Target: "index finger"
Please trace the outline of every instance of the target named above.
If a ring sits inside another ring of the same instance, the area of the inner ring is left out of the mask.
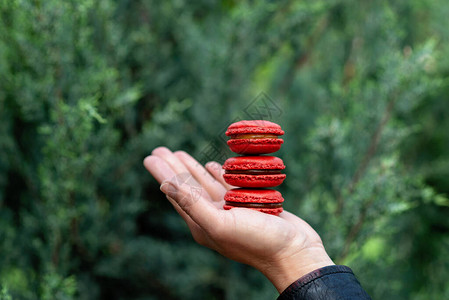
[[[196,223],[207,232],[210,232],[218,228],[221,228],[222,222],[222,211],[215,207],[213,203],[204,197],[204,190],[193,185],[192,185],[190,181],[177,180],[164,181],[161,186],[161,190],[173,199],[174,199],[181,209]]]
[[[207,191],[213,200],[219,202],[223,201],[226,192],[226,188],[219,182],[197,161],[191,156],[187,153],[183,151],[178,151],[174,153],[184,164],[195,178]]]

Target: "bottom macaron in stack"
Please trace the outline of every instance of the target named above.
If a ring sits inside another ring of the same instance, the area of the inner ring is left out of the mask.
[[[283,211],[282,204],[284,200],[280,192],[272,189],[257,189],[238,188],[229,190],[226,194],[224,198],[225,202],[224,209],[228,210],[234,207],[243,207],[274,215],[279,215]]]

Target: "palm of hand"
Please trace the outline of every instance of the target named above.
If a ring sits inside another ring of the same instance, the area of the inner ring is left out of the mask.
[[[320,238],[316,232],[305,222],[291,213],[285,211],[278,216],[274,216],[243,208],[234,208],[228,211],[222,209],[224,202],[223,197],[227,189],[231,188],[223,179],[221,166],[217,163],[210,163],[206,165],[206,169],[189,155],[181,151],[173,153],[165,147],[158,147],[144,161],[145,166],[161,185],[161,189],[189,227],[195,240],[200,244],[215,250],[229,258],[255,267],[267,276],[281,292],[291,281],[290,277],[296,278],[321,266],[333,264],[325,252]],[[294,273],[290,269],[292,264],[300,265]]]

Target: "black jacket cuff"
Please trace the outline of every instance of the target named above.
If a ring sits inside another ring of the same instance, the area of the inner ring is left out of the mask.
[[[311,272],[305,275],[293,283],[283,291],[277,299],[280,300],[332,300],[336,299],[341,300],[359,299],[366,300],[371,299],[370,297],[363,289],[350,268],[345,266],[334,265],[321,268]]]

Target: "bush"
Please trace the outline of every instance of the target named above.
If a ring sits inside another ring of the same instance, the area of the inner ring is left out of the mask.
[[[279,154],[287,166],[287,179],[281,190],[287,200],[285,207],[313,225],[323,238],[326,248],[335,262],[350,265],[373,298],[418,299],[447,299],[449,227],[446,222],[449,203],[447,113],[449,60],[447,7],[445,1],[280,1],[274,2],[220,1],[157,1],[102,0],[55,1],[0,0],[0,253],[1,299],[199,299],[275,299],[276,291],[262,275],[249,267],[234,263],[194,243],[186,227],[161,194],[155,180],[142,168],[142,160],[158,144],[188,151],[204,163],[212,158],[222,162],[230,154],[223,141],[226,125],[237,119],[269,119],[281,124],[286,131],[285,142]]]

